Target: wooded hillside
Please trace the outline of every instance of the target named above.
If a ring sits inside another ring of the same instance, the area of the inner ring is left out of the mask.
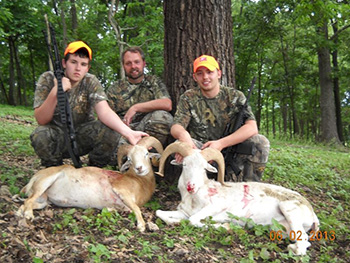
[[[223,8],[213,8],[213,14],[219,16],[231,11],[234,55],[220,58],[223,65],[229,65],[234,67],[226,72],[236,72],[229,83],[235,83],[236,87],[246,93],[252,78],[257,75],[257,84],[251,100],[251,105],[256,115],[261,132],[268,136],[301,137],[314,141],[319,140],[338,143],[349,144],[350,138],[350,59],[348,47],[350,40],[350,9],[349,1],[330,0],[296,1],[282,0],[260,1],[217,0],[209,2],[213,6],[229,2],[231,9]],[[131,45],[139,45],[145,50],[148,72],[162,77],[175,78],[173,72],[168,72],[178,55],[170,50],[165,53],[164,44],[169,37],[177,37],[167,35],[167,15],[172,12],[164,12],[163,5],[170,1],[158,1],[154,0],[134,1],[51,0],[47,1],[21,0],[1,0],[0,8],[0,103],[14,105],[32,105],[35,84],[42,72],[48,70],[48,58],[42,30],[46,29],[44,15],[48,15],[50,21],[55,27],[60,49],[62,53],[67,43],[77,39],[85,40],[93,49],[93,58],[91,72],[97,76],[105,88],[123,76],[119,60],[121,49]],[[210,6],[205,6],[203,1],[178,1],[181,10],[187,10],[186,15],[196,14],[198,23],[204,23],[196,35],[205,35],[211,28],[220,27],[219,23],[206,25]],[[192,76],[186,72],[192,65],[184,64],[183,84],[192,85]],[[177,82],[167,79],[166,83],[176,83],[168,88],[171,94],[178,94]],[[182,16],[172,23],[177,30],[183,30]],[[186,44],[192,35],[185,39],[176,39]],[[203,7],[209,8],[205,12],[197,12]]]

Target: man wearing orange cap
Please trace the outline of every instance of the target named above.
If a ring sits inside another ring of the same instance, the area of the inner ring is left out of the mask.
[[[128,141],[132,144],[136,144],[143,136],[147,136],[145,132],[134,131],[124,124],[118,116],[109,106],[107,102],[107,97],[98,79],[93,75],[88,73],[92,56],[92,51],[88,45],[81,41],[74,41],[68,45],[64,53],[64,58],[62,61],[62,65],[65,71],[62,80],[62,86],[68,97],[75,129],[79,155],[89,154],[89,165],[102,167],[108,164],[113,152],[114,152],[121,135],[125,136]],[[42,165],[47,167],[61,165],[64,158],[69,158],[68,152],[57,103],[57,81],[52,71],[48,71],[41,75],[36,87],[34,101],[34,115],[39,125],[33,132],[30,137],[33,148],[41,160]],[[94,115],[96,111],[99,120],[95,120]]]
[[[245,103],[246,99],[243,93],[233,88],[220,85],[221,71],[218,63],[213,56],[203,55],[194,60],[193,68],[193,77],[200,89],[191,89],[182,94],[179,101],[171,129],[171,133],[174,138],[191,144],[195,148],[203,149],[209,147],[221,150],[248,140],[253,142],[255,155],[237,154],[235,162],[237,163],[242,172],[239,176],[231,179],[241,181],[260,181],[264,169],[268,158],[269,148],[269,142],[265,136],[258,134],[258,130],[254,115],[249,107],[244,113],[245,119],[244,123],[238,130],[224,137],[224,131],[232,116],[236,115]],[[182,156],[176,155],[177,162],[181,162]]]

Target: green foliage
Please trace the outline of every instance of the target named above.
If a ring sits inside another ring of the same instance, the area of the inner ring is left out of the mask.
[[[107,247],[102,244],[91,244],[88,249],[89,252],[91,257],[94,261],[95,262],[107,262],[113,252],[109,251]]]
[[[332,77],[339,77],[340,93],[340,101],[343,105],[342,112],[342,117],[345,140],[348,145],[350,138],[350,132],[348,126],[350,122],[348,113],[350,106],[349,101],[344,98],[349,97],[347,89],[349,85],[349,61],[348,49],[343,42],[349,40],[350,33],[348,16],[349,12],[348,3],[331,0],[303,1],[236,1],[232,1],[233,12],[236,77],[237,88],[246,93],[252,76],[258,76],[259,80],[250,104],[260,119],[260,127],[267,135],[272,132],[274,136],[281,134],[291,137],[301,137],[316,140],[319,135],[318,128],[320,124],[320,87],[317,47],[328,47],[330,52],[337,51],[338,67],[333,69]],[[318,30],[325,22],[328,27],[329,37],[317,34]],[[334,25],[338,26],[338,32],[335,31]]]

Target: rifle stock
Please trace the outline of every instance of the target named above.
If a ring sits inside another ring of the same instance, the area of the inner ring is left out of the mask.
[[[222,150],[225,162],[225,177],[227,178],[234,173],[237,178],[241,171],[241,170],[238,166],[234,161],[234,157],[239,153],[241,154],[254,155],[254,148],[252,143],[246,142],[242,142],[242,143],[228,147]],[[244,105],[240,108],[238,113],[236,117],[232,116],[229,123],[227,125],[224,132],[224,136],[227,136],[233,133],[241,127],[244,123],[244,115],[246,108],[247,110],[249,100],[252,92],[254,88],[255,81],[257,80],[255,76],[252,81],[250,89]],[[235,122],[233,123],[233,118],[236,118]]]
[[[52,26],[50,22],[48,26],[53,48],[55,59],[53,61],[52,52],[52,48],[47,34],[44,30],[45,39],[47,43],[48,50],[50,59],[54,67],[54,74],[57,80],[57,99],[60,115],[61,123],[63,124],[63,128],[65,136],[66,145],[67,145],[68,152],[72,160],[75,167],[78,168],[82,167],[81,161],[79,157],[73,120],[68,98],[67,94],[64,92],[62,84],[62,79],[64,75],[63,67],[62,66],[58,48],[56,40],[54,28]]]

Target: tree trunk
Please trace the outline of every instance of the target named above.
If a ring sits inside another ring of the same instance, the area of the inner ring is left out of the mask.
[[[2,89],[0,89],[4,96],[7,104],[10,104],[8,94],[7,96],[7,91],[6,91],[4,83],[2,78],[0,74],[0,88]]]
[[[9,72],[9,94],[8,92],[9,98],[9,105],[16,105],[15,97],[14,92],[15,94],[15,82],[14,59],[14,51],[15,53],[14,42],[15,42],[14,37],[10,36],[8,39],[10,52]]]
[[[60,11],[60,15],[62,26],[63,40],[62,47],[66,47],[68,43],[67,36],[67,28],[65,19],[65,15],[64,0],[60,0],[60,6],[61,10]]]
[[[30,64],[32,76],[31,76],[32,78],[31,83],[32,83],[31,85],[33,89],[34,92],[36,87],[36,82],[35,65],[33,55],[33,51],[32,47],[27,48],[29,49],[30,55]]]
[[[118,9],[119,1],[113,0],[112,0],[109,7],[108,18],[109,21],[113,28],[116,35],[116,41],[119,49],[120,65],[120,72],[119,77],[120,79],[124,79],[125,77],[125,72],[122,63],[122,54],[126,43],[123,41],[122,41],[123,33],[121,28],[118,23],[115,19],[114,17],[116,12]]]
[[[286,87],[288,91],[290,104],[291,115],[290,120],[292,121],[292,125],[290,125],[290,132],[294,134],[299,134],[299,126],[297,121],[295,105],[294,100],[294,91],[295,87],[294,86],[294,82],[289,71],[289,67],[288,65],[289,61],[289,57],[287,52],[287,48],[284,47],[284,41],[283,36],[281,33],[280,35],[281,51],[282,53],[283,63],[285,74],[284,78]]]
[[[75,36],[78,26],[78,21],[76,7],[75,0],[70,0],[71,4],[71,10],[70,10],[72,22],[72,27],[73,33]]]
[[[339,74],[338,59],[338,51],[336,48],[332,53],[332,59],[333,69],[335,74],[333,79],[334,89],[335,105],[336,115],[337,129],[340,141],[345,142],[345,139],[343,133],[343,128],[341,112],[341,105],[340,92],[339,81],[339,77],[338,72]],[[334,31],[334,35],[337,35],[338,29],[337,23],[335,22],[336,23],[332,23],[333,31]],[[336,47],[338,42],[338,37],[335,37],[334,41],[335,45]]]
[[[329,47],[321,46],[317,50],[318,56],[319,76],[321,92],[320,95],[321,124],[320,127],[321,131],[321,135],[320,139],[323,141],[328,142],[340,143],[337,130],[337,126],[335,110],[334,95],[333,85],[331,75],[331,71],[330,52],[328,48]],[[319,28],[319,33],[324,39],[328,39],[328,32],[327,25],[328,24],[324,23],[323,27]]]
[[[18,54],[18,50],[16,46],[14,48],[15,53],[14,54],[16,68],[17,76],[17,90],[18,90],[17,94],[19,101],[19,105],[23,105],[28,106],[27,103],[26,84],[26,82],[23,76],[22,72],[19,58]]]
[[[222,85],[227,85],[235,87],[235,72],[233,50],[233,33],[231,11],[231,0],[214,0],[210,1],[204,0],[164,0],[164,24],[165,28],[164,51],[164,58],[165,72],[164,79],[173,100],[173,109],[175,109],[180,96],[184,91],[194,87],[195,83],[192,78],[193,72],[193,60],[202,54],[213,55],[218,61],[223,74],[221,81]]]

